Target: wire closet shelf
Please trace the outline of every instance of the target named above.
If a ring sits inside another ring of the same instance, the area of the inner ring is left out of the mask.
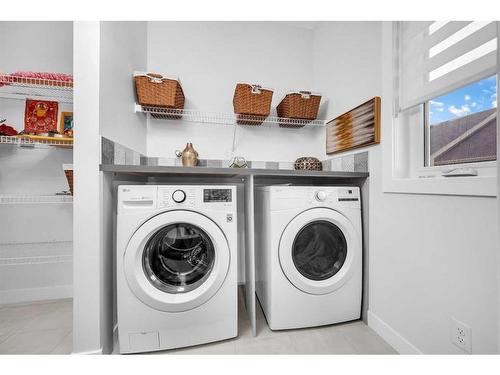
[[[73,197],[70,195],[18,195],[11,194],[13,195],[0,195],[0,205],[19,204],[62,204],[73,203]]]
[[[223,125],[233,125],[237,124],[241,126],[252,127],[258,128],[263,126],[270,127],[279,126],[287,128],[299,128],[322,127],[326,124],[324,120],[309,120],[286,118],[271,116],[266,117],[260,116],[240,115],[232,113],[227,113],[209,112],[185,109],[181,110],[148,106],[143,106],[135,104],[135,112],[140,112],[145,113],[156,119],[177,120],[200,123]],[[241,121],[245,123],[237,123]]]
[[[34,139],[27,136],[26,137],[18,136],[0,136],[0,144],[4,144],[17,145],[23,147],[38,147],[45,148],[54,146],[55,147],[73,148],[73,140],[61,139],[56,138],[58,137],[37,137],[37,139]]]
[[[73,103],[73,82],[69,81],[28,77],[0,74],[0,98],[21,99],[30,99],[53,100],[65,103]]]

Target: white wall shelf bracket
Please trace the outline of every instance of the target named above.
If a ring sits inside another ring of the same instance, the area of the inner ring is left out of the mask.
[[[73,103],[73,82],[56,80],[33,78],[20,77],[8,75],[0,75],[0,98],[23,100],[30,99],[51,100],[66,103]]]
[[[264,127],[274,127],[279,126],[285,128],[293,128],[298,129],[324,127],[326,121],[322,120],[307,120],[286,118],[271,116],[264,118],[260,116],[254,116],[244,115],[239,115],[232,113],[227,113],[209,112],[185,109],[181,110],[148,106],[142,106],[136,103],[133,110],[137,113],[145,113],[155,119],[174,120],[183,120],[181,121],[209,124],[226,125],[233,126],[237,124],[241,126],[257,128]],[[240,124],[236,122],[243,119],[246,124]]]

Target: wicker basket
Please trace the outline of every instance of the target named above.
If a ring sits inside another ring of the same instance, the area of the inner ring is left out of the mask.
[[[166,78],[159,74],[149,73],[145,74],[141,74],[134,77],[138,103],[142,106],[149,107],[157,107],[181,110],[184,108],[185,98],[182,88],[178,80]],[[176,115],[171,115],[171,118],[178,119],[182,117],[182,115]]]
[[[73,195],[73,165],[71,164],[63,164],[63,168],[69,187],[71,195]]]
[[[269,116],[273,92],[271,89],[264,89],[258,85],[242,84],[240,83],[236,85],[233,101],[234,113],[237,114],[237,124],[254,125],[261,125],[268,115]]]
[[[296,92],[288,93],[280,103],[277,108],[277,112],[279,117],[285,118],[298,119],[306,121],[316,120],[321,99],[321,96],[307,91]],[[290,127],[291,125],[280,124],[281,127]],[[293,127],[297,127],[294,124]]]
[[[321,171],[322,169],[322,164],[320,160],[314,157],[301,157],[296,160],[294,164],[294,169],[297,170],[312,170]]]

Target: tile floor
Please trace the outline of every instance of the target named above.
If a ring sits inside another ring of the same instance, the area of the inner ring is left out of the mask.
[[[361,321],[317,328],[273,332],[268,327],[262,312],[259,307],[257,318],[258,337],[251,336],[249,320],[247,319],[242,298],[240,298],[240,311],[239,334],[237,338],[216,343],[176,350],[158,352],[154,354],[396,354],[394,350],[372,330]],[[32,304],[0,306],[0,354],[70,354],[72,349],[72,300],[67,300],[34,303]]]
[[[8,305],[0,306],[0,354],[70,354],[72,349],[72,299],[40,302],[30,304]]]
[[[271,331],[268,326],[259,304],[257,304],[257,336],[253,338],[250,328],[250,323],[246,315],[244,308],[243,294],[240,292],[239,305],[239,330],[237,338],[216,343],[181,349],[159,352],[155,354],[398,354],[395,350],[362,321],[356,321],[336,325],[304,329],[280,331]]]

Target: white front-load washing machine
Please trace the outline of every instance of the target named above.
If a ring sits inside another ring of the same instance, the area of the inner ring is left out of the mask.
[[[270,328],[276,330],[318,326],[359,319],[361,312],[362,284],[362,236],[360,198],[359,187],[325,187],[275,185],[256,189],[255,203],[256,292]]]
[[[160,185],[123,185],[118,187],[117,228],[117,316],[119,353],[143,352],[183,347],[237,337],[237,241],[236,187],[232,186],[211,186],[189,185],[180,186]]]

